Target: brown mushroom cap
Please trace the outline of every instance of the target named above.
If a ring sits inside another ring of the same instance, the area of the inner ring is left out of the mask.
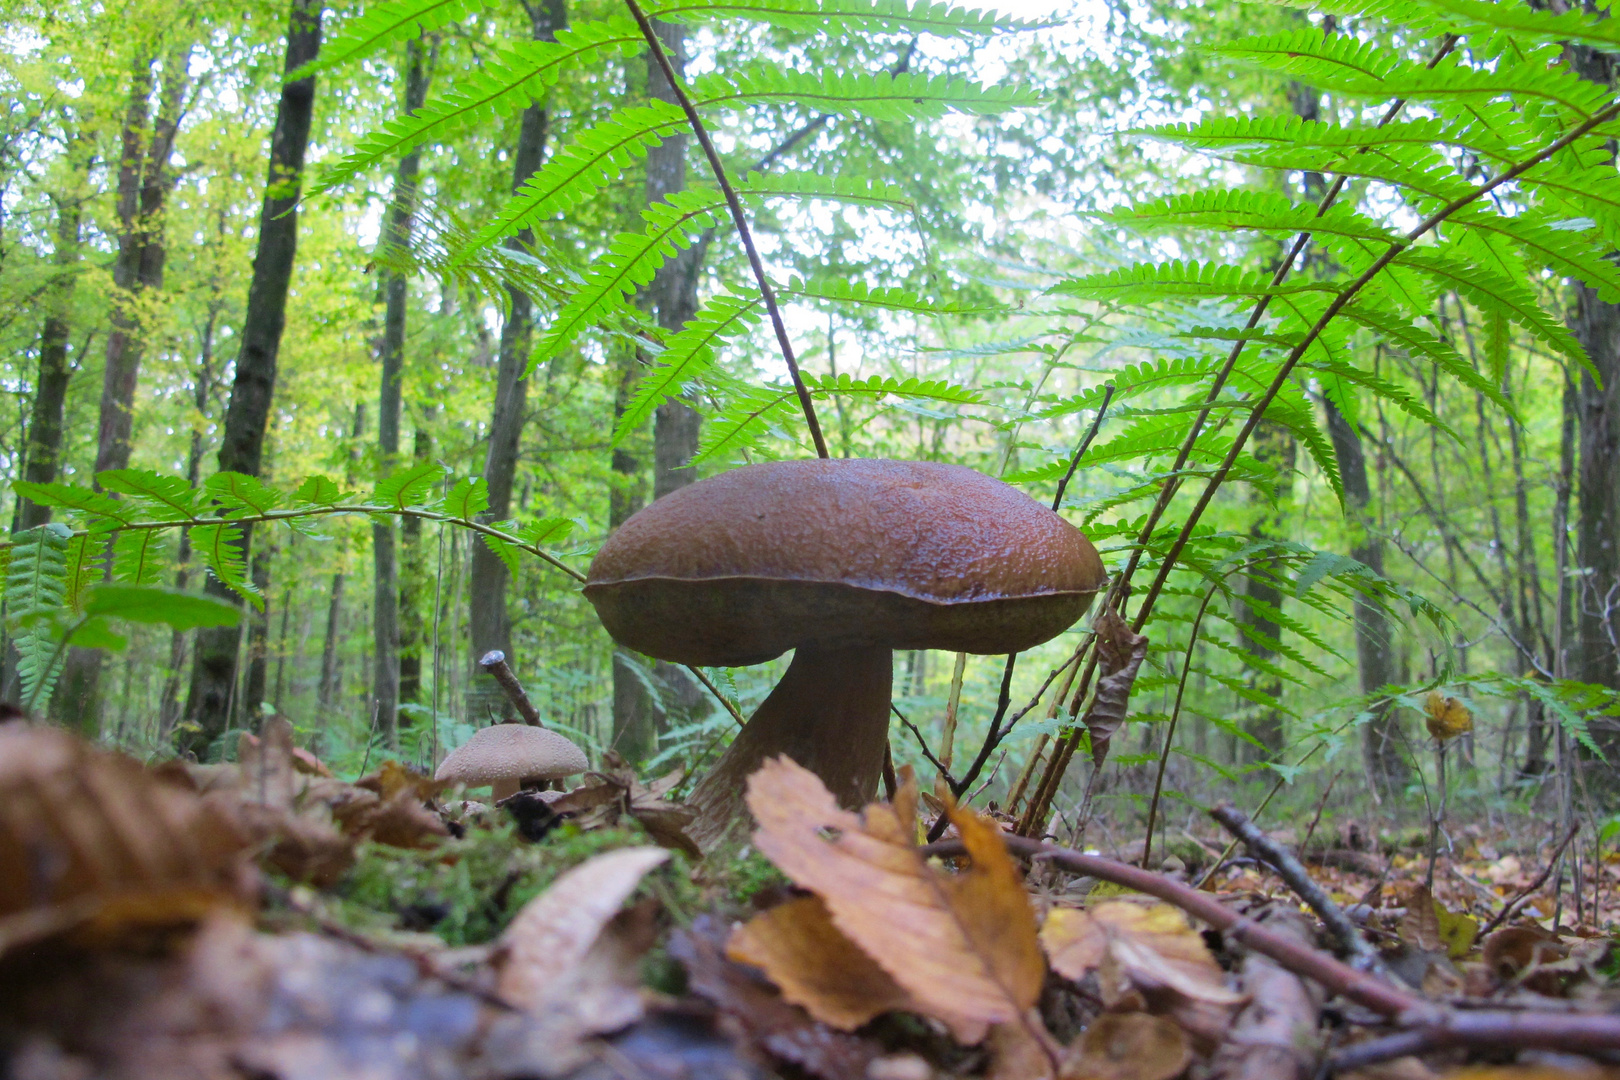
[[[525,780],[549,780],[584,772],[589,766],[584,751],[564,737],[550,730],[521,724],[499,724],[481,729],[443,760],[435,775],[435,779],[472,787],[513,784]]]
[[[775,462],[739,468],[671,493],[634,515],[598,550],[584,590],[611,635],[624,646],[663,660],[716,667],[758,664],[797,647],[935,649],[988,654],[1022,650],[1049,639],[1077,621],[1107,578],[1093,545],[1068,522],[1013,487],[962,466],[924,462],[831,459]]]

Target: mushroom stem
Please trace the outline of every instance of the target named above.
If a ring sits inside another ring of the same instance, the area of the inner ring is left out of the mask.
[[[884,759],[892,684],[892,651],[885,646],[825,650],[807,646],[796,649],[788,670],[705,779],[694,790],[688,802],[698,813],[688,832],[704,851],[717,846],[745,816],[744,797],[747,778],[767,759],[783,753],[818,775],[843,806],[856,810],[874,798]]]
[[[491,805],[516,794],[521,788],[522,784],[520,779],[514,778],[494,780],[491,784]]]

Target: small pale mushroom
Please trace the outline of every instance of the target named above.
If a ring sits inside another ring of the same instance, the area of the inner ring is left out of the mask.
[[[490,785],[492,790],[491,802],[497,802],[518,792],[525,781],[549,781],[584,772],[588,767],[588,760],[580,748],[556,732],[523,724],[497,724],[480,730],[445,758],[435,774],[435,779],[472,788]]]
[[[766,759],[784,753],[817,774],[845,807],[860,807],[876,792],[887,737],[894,649],[934,649],[989,654],[1021,651],[1052,638],[1079,620],[1107,579],[1096,549],[1073,525],[1013,487],[964,467],[939,463],[837,459],[775,462],[739,468],[674,491],[631,517],[597,552],[584,591],[611,636],[623,646],[665,661],[714,666],[751,666],[795,650],[786,673],[689,800],[699,814],[689,833],[705,849],[719,842],[741,816],[746,779]]]

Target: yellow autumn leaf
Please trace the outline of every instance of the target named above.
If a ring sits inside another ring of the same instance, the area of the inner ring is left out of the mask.
[[[1429,693],[1425,701],[1426,724],[1431,736],[1442,743],[1473,730],[1473,718],[1467,707],[1455,697],[1446,697],[1436,690]]]

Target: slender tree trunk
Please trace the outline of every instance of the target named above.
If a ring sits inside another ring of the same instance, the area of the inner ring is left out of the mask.
[[[79,203],[68,196],[58,201],[57,240],[53,260],[56,272],[47,293],[40,338],[38,374],[29,422],[24,479],[37,484],[56,481],[60,463],[65,397],[71,374],[68,358],[72,305],[81,248]],[[17,529],[26,530],[51,521],[51,508],[22,499]]]
[[[421,679],[423,645],[426,638],[421,602],[427,579],[426,555],[422,541],[422,521],[418,518],[406,518],[401,524],[403,548],[403,572],[399,589],[400,605],[399,699],[401,704],[421,704]],[[418,464],[431,460],[433,451],[430,423],[435,413],[433,406],[426,406],[420,411],[414,436],[413,457]],[[401,723],[409,725],[410,717],[401,713]]]
[[[1620,306],[1602,302],[1593,289],[1577,285],[1573,331],[1602,379],[1601,385],[1584,369],[1579,376],[1577,400],[1579,435],[1579,479],[1577,491],[1576,587],[1573,594],[1576,639],[1570,678],[1611,688],[1620,688],[1620,670],[1614,638],[1620,635]]]
[[[276,652],[276,674],[271,702],[278,715],[283,711],[286,666],[288,655],[288,637],[292,600],[292,589],[284,586],[282,594],[280,622]]]
[[[1281,706],[1282,680],[1265,669],[1275,657],[1283,628],[1271,612],[1281,612],[1285,594],[1276,582],[1282,577],[1284,563],[1281,558],[1263,558],[1253,566],[1244,582],[1244,600],[1237,613],[1241,646],[1261,663],[1249,665],[1248,686],[1273,703],[1265,707],[1251,703],[1247,707],[1259,710],[1247,726],[1250,734],[1264,747],[1263,755],[1268,759],[1276,758],[1285,748],[1284,712]],[[1291,493],[1298,444],[1291,433],[1275,424],[1263,422],[1256,428],[1252,445],[1256,458],[1278,470],[1279,488],[1270,501],[1259,509],[1249,531],[1254,541],[1283,539],[1293,504]],[[1247,750],[1259,752],[1259,748],[1251,746]]]
[[[338,650],[342,632],[342,617],[346,574],[340,569],[333,574],[322,651],[322,658],[317,695],[318,710],[323,717],[336,705],[339,683]],[[346,483],[352,486],[358,458],[358,446],[364,434],[365,420],[365,407],[362,401],[356,404],[351,432],[348,460],[345,477]]]
[[[1354,427],[1330,401],[1326,403],[1328,430],[1340,469],[1352,537],[1350,555],[1380,575],[1384,573],[1383,544],[1372,523],[1371,493],[1362,441]],[[1359,595],[1354,600],[1353,613],[1362,693],[1370,695],[1397,681],[1395,651],[1388,619],[1382,607]],[[1410,770],[1400,754],[1399,719],[1391,702],[1379,706],[1363,730],[1364,765],[1372,783],[1382,790],[1396,792],[1404,788]]]
[[[271,587],[271,564],[277,548],[273,544],[261,542],[254,552],[250,569],[251,579],[264,600],[264,608],[250,615],[247,639],[247,669],[240,698],[241,704],[236,713],[241,727],[257,730],[261,722],[267,682],[269,626],[273,611],[270,603]]]
[[[374,588],[373,606],[374,632],[373,704],[385,741],[391,747],[398,746],[399,654],[397,523],[389,518],[373,522]],[[386,476],[397,466],[402,407],[402,388],[409,276],[402,268],[388,270],[382,349],[378,419],[379,475]],[[381,243],[385,258],[404,264],[409,258],[420,151],[405,154],[398,165],[388,221]],[[407,46],[405,114],[417,112],[425,99],[428,80],[421,41],[411,41]]]
[[[267,183],[261,211],[260,232],[230,401],[226,414],[218,468],[258,476],[276,377],[277,359],[285,323],[286,301],[296,255],[299,195],[315,97],[314,76],[283,84],[272,141]],[[229,696],[235,680],[238,637],[236,628],[215,628],[199,631],[186,714],[191,723],[179,748],[201,754],[225,728]],[[284,70],[287,74],[315,59],[319,51],[321,8],[319,0],[291,0]],[[230,599],[229,589],[210,577],[208,592]],[[251,530],[244,530],[244,544],[251,541]]]
[[[533,324],[533,301],[517,282],[507,283],[508,309],[498,348],[497,382],[490,423],[490,436],[483,472],[488,491],[487,520],[496,521],[510,517],[512,492],[518,462],[528,383],[525,373]],[[495,648],[511,655],[511,628],[506,596],[509,573],[504,563],[482,542],[472,544],[469,591],[479,601],[470,607],[471,662]],[[542,165],[548,137],[549,119],[547,110],[536,102],[523,111],[513,162],[513,190],[517,189]],[[535,40],[553,40],[557,31],[566,26],[567,12],[564,0],[543,0],[527,7]],[[469,715],[481,716],[500,692],[481,676],[470,685]],[[533,230],[524,229],[505,243],[512,251],[526,251],[534,244]]]
[[[173,49],[165,59],[160,99],[155,120],[150,114],[155,58],[149,56],[135,61],[122,133],[116,208],[119,225],[118,249],[113,268],[114,298],[107,341],[94,474],[129,467],[135,391],[145,344],[145,297],[161,290],[166,256],[163,217],[167,192],[172,185],[169,167],[188,77],[189,47]],[[105,654],[99,650],[76,647],[70,650],[50,706],[54,719],[91,724],[100,711],[100,678]]]

